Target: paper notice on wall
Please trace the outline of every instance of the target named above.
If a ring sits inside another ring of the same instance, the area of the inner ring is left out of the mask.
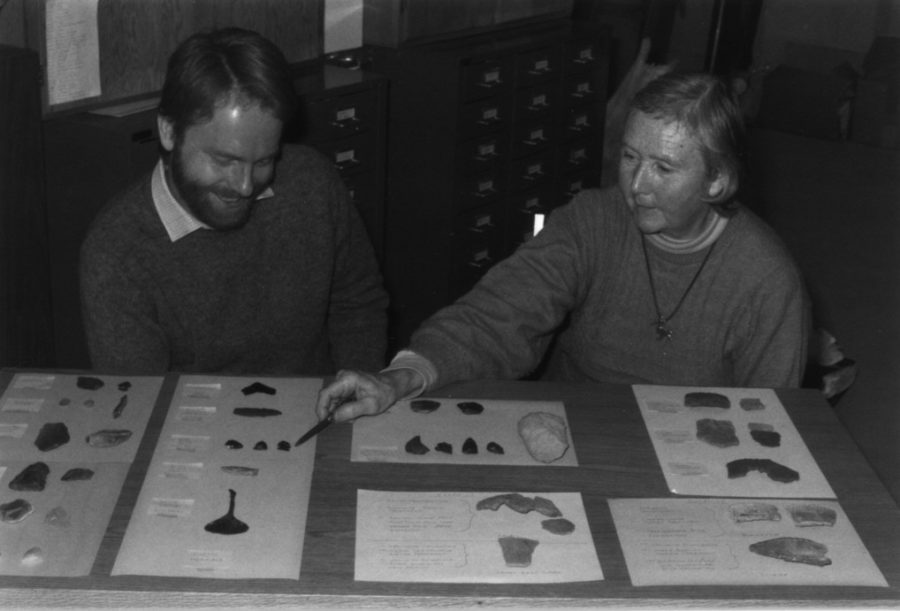
[[[46,56],[48,101],[49,105],[61,104],[101,95],[98,24],[97,13],[99,0],[46,0]]]

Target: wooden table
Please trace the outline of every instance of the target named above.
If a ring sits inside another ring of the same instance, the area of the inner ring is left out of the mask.
[[[216,580],[212,579],[110,576],[112,567],[178,377],[167,376],[156,408],[89,578],[46,578],[0,577],[0,605],[11,607],[272,607],[553,607],[698,607],[751,606],[777,608],[788,606],[887,607],[900,605],[900,511],[831,409],[815,390],[782,390],[777,392],[866,547],[891,587],[733,586],[632,587],[606,499],[624,497],[666,497],[670,495],[630,386],[613,385],[567,385],[539,382],[478,382],[449,386],[435,396],[493,399],[564,400],[580,466],[542,468],[365,463],[350,463],[351,426],[332,426],[318,437],[300,580]],[[383,583],[355,582],[353,576],[355,538],[355,498],[357,489],[478,491],[503,489],[554,492],[581,492],[605,579],[597,582],[540,585]],[[6,372],[0,380],[4,388],[12,374]]]

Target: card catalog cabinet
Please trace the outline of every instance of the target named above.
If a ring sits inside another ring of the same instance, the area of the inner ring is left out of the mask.
[[[421,321],[468,290],[486,270],[532,236],[535,214],[545,214],[568,201],[580,188],[599,184],[606,97],[608,40],[605,30],[587,29],[565,21],[542,27],[400,48],[367,47],[371,69],[390,78],[388,157],[388,216],[386,220],[385,276],[392,301],[392,341],[401,348]]]
[[[85,367],[89,365],[82,323],[78,287],[78,255],[81,243],[92,219],[109,198],[129,183],[152,169],[158,159],[159,147],[155,109],[123,117],[113,117],[90,113],[73,114],[45,121],[44,132],[53,303],[56,367]],[[346,183],[363,219],[378,255],[383,245],[384,157],[386,82],[383,77],[318,63],[298,70],[296,85],[302,101],[300,118],[285,132],[288,141],[309,143],[332,159]]]
[[[41,147],[40,78],[38,55],[32,51],[0,44],[0,367],[44,367],[50,364],[52,349],[51,329],[47,323],[50,311],[49,272],[45,226],[45,213]]]

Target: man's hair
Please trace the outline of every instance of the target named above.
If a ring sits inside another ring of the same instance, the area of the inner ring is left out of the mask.
[[[217,108],[232,101],[248,106],[257,106],[271,113],[286,124],[293,118],[297,108],[297,98],[288,62],[278,47],[267,39],[255,32],[239,28],[226,28],[213,31],[194,34],[180,44],[169,58],[158,113],[173,124],[176,137],[180,137],[188,127],[210,120]]]
[[[704,160],[710,172],[718,172],[728,177],[729,186],[719,203],[731,198],[738,189],[745,175],[746,133],[741,109],[729,86],[719,77],[707,74],[670,72],[653,80],[637,93],[631,103],[631,108],[656,118],[681,124],[699,142]]]

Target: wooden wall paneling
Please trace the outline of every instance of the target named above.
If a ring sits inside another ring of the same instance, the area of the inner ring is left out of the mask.
[[[363,39],[366,44],[396,48],[406,44],[414,44],[481,32],[510,25],[570,16],[574,0],[364,0]]]
[[[189,2],[182,0],[100,0],[98,7],[98,35],[100,47],[100,72],[102,92],[101,96],[49,106],[45,88],[43,95],[45,113],[94,108],[155,95],[162,86],[168,57],[182,39],[198,31],[231,26],[237,26],[258,31],[278,45],[291,63],[299,63],[317,58],[323,54],[323,32],[324,0],[196,0]],[[39,53],[46,72],[46,0],[28,0],[26,25],[28,45]]]
[[[38,57],[32,51],[0,45],[0,366],[51,366],[52,342],[50,322],[50,298],[44,201]]]

